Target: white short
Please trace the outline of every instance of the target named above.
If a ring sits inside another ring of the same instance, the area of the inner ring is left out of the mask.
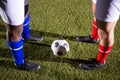
[[[92,2],[96,4],[97,0],[92,0]]]
[[[25,0],[25,5],[29,4],[28,3],[28,0]]]
[[[96,7],[96,14],[95,12],[96,19],[107,22],[113,22],[118,20],[120,16],[120,0],[97,0]]]
[[[0,14],[4,22],[11,25],[18,25],[23,24],[24,20],[24,2],[25,4],[24,0],[0,0]]]

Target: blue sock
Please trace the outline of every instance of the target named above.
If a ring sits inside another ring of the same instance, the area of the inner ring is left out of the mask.
[[[28,39],[29,38],[30,26],[29,27],[30,19],[30,15],[28,15],[25,19],[23,25],[24,25],[23,29],[22,36],[24,39]]]
[[[14,59],[15,64],[18,66],[22,65],[24,63],[24,59],[23,48],[22,50],[23,46],[23,40],[22,39],[19,41],[14,42],[8,41],[7,42],[8,46],[12,54],[12,56]]]

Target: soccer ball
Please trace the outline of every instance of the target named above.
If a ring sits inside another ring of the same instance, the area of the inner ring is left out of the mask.
[[[54,55],[57,56],[63,56],[67,54],[70,48],[69,49],[69,45],[67,41],[65,40],[56,40],[52,43],[51,48],[52,50]]]

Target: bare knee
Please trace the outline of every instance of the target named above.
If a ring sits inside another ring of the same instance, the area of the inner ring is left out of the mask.
[[[105,22],[97,20],[98,32],[98,33],[100,40],[100,44],[105,46],[109,46],[113,45],[114,41],[114,29],[116,22]]]
[[[6,32],[7,40],[12,41],[19,41],[21,39],[21,35],[23,30],[23,25],[14,26],[12,25],[8,25],[7,23],[6,28]]]

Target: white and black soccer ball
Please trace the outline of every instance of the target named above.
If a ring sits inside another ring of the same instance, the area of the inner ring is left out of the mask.
[[[52,43],[51,48],[52,50],[54,55],[57,56],[63,56],[67,54],[70,48],[69,49],[69,45],[67,41],[65,40],[56,40]]]

